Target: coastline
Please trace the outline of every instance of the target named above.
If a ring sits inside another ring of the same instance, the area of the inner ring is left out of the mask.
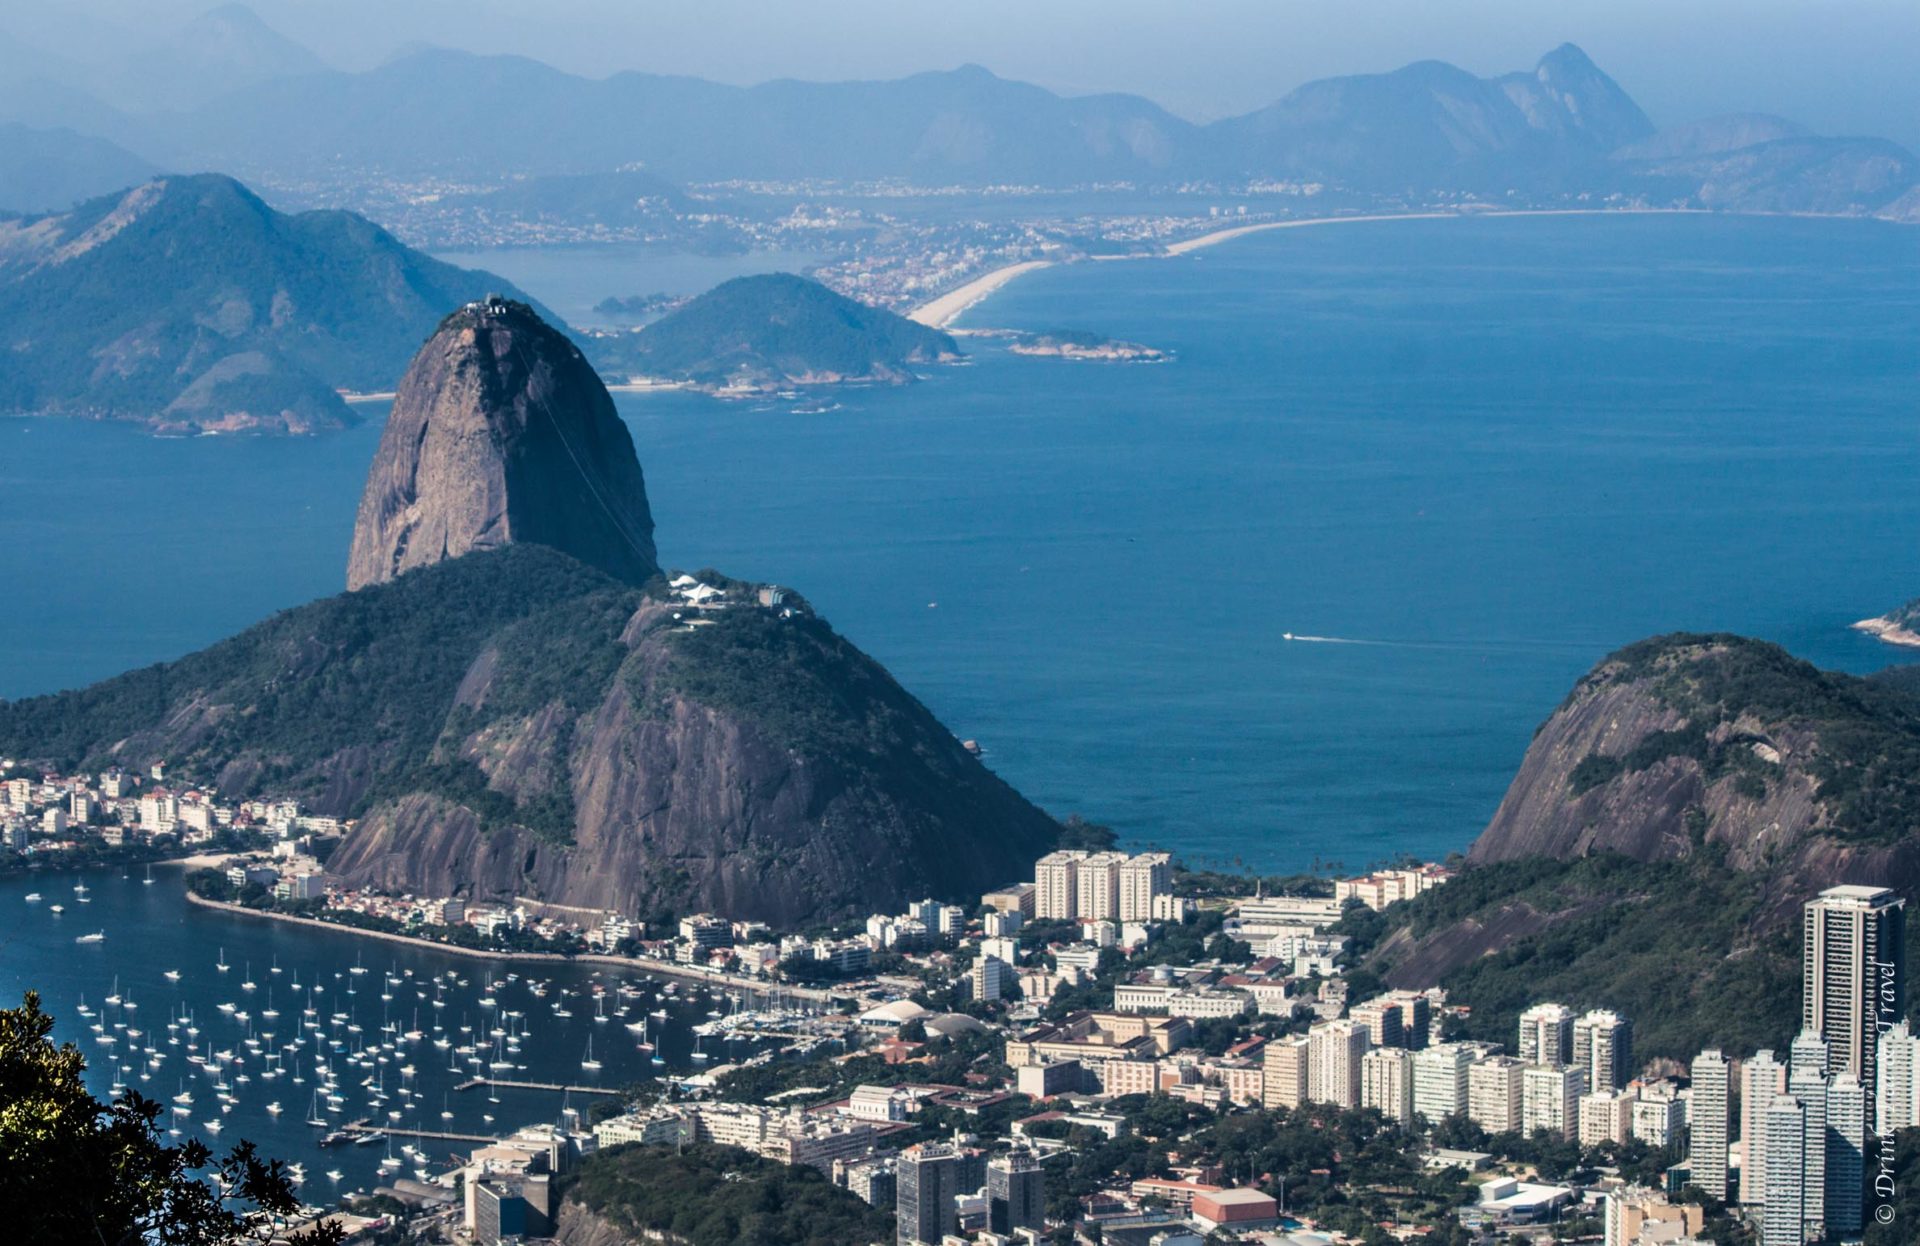
[[[1861,631],[1887,644],[1903,647],[1920,648],[1920,633],[1913,630],[1884,616],[1877,616],[1850,624],[1851,629]]]
[[[814,988],[763,982],[707,972],[673,963],[588,952],[570,956],[559,953],[499,951],[472,948],[390,932],[365,929],[319,919],[252,908],[199,896],[189,890],[184,893],[187,902],[197,907],[311,927],[483,960],[605,965],[653,976],[669,977],[737,991],[764,995],[778,993],[827,1003],[831,993]]]
[[[912,310],[907,316],[908,320],[937,329],[944,329],[961,314],[1019,276],[1035,270],[1051,266],[1054,261],[1042,260],[1028,260],[994,269]]]
[[[1174,258],[1249,235],[1278,230],[1342,224],[1429,220],[1564,216],[1709,214],[1703,209],[1673,208],[1573,208],[1565,209],[1513,209],[1385,213],[1276,220],[1221,228],[1195,237],[1168,244],[1161,252],[1092,257],[1097,263]],[[1028,272],[1052,266],[1054,261],[1022,261],[994,269],[909,311],[907,318],[923,325],[950,331],[951,322],[1010,282]]]

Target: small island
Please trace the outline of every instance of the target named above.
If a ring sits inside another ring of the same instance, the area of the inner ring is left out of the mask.
[[[903,384],[915,380],[914,367],[956,361],[962,357],[951,335],[833,292],[822,284],[790,273],[735,278],[685,303],[643,329],[594,339],[595,361],[603,374],[627,374],[636,389],[674,384],[725,397],[760,396],[796,388],[849,383]]]
[[[1883,615],[1862,620],[1851,625],[1853,629],[1867,633],[1888,644],[1910,647],[1920,647],[1920,597]]]
[[[1073,360],[1136,363],[1161,362],[1168,358],[1167,352],[1137,343],[1111,338],[1085,331],[1057,329],[1042,332],[1017,334],[1009,350],[1015,354],[1040,357],[1053,357]]]
[[[652,294],[608,297],[593,306],[594,312],[610,320],[637,322],[654,319],[674,311],[689,301],[689,297],[662,292]]]

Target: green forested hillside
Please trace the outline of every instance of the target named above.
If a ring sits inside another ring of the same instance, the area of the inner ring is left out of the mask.
[[[694,299],[641,331],[593,343],[603,373],[620,370],[712,387],[731,385],[779,388],[805,380],[908,379],[910,367],[959,354],[950,335],[840,295],[817,283],[791,274],[770,274],[733,279]]]
[[[704,1145],[678,1150],[663,1146],[630,1145],[611,1148],[588,1158],[564,1195],[632,1234],[665,1234],[665,1240],[686,1246],[859,1246],[893,1240],[893,1217],[834,1185],[816,1168],[780,1164],[734,1148]]]
[[[179,660],[134,671],[85,689],[0,704],[0,751],[66,769],[164,757],[183,773],[218,774],[232,796],[266,788],[322,802],[331,813],[352,814],[383,792],[439,774],[433,788],[462,787],[459,763],[428,768],[464,675],[488,645],[498,648],[488,712],[526,712],[554,697],[598,695],[621,654],[619,633],[642,594],[544,546],[518,545],[452,560],[380,585],[284,611],[228,640]]]

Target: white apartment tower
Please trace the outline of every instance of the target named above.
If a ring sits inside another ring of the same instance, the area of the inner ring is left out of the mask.
[[[1520,1015],[1516,1055],[1523,1064],[1562,1067],[1571,1062],[1573,1051],[1573,1031],[1574,1015],[1569,1008],[1554,1002],[1532,1006]]]
[[[1120,875],[1127,856],[1116,852],[1092,854],[1079,861],[1076,870],[1077,899],[1075,916],[1085,921],[1112,921],[1118,919],[1120,903]]]
[[[1631,1135],[1633,1109],[1638,1097],[1632,1091],[1603,1088],[1585,1095],[1579,1100],[1578,1137],[1581,1147],[1591,1147],[1610,1142],[1623,1144]]]
[[[1890,1136],[1899,1130],[1913,1127],[1920,1123],[1920,1082],[1916,1082],[1916,1065],[1920,1065],[1920,1040],[1913,1036],[1908,1021],[1902,1021],[1883,1032],[1878,1043],[1878,1084],[1876,1090],[1875,1127],[1880,1136]]]
[[[1745,1140],[1747,1152],[1741,1183],[1741,1203],[1758,1204],[1764,1202],[1766,1186],[1766,1148],[1765,1141],[1767,1112],[1776,1098],[1787,1092],[1787,1067],[1777,1060],[1771,1050],[1762,1050],[1743,1063],[1741,1069],[1741,1137]]]
[[[1764,1118],[1764,1148],[1768,1154],[1761,1220],[1760,1246],[1803,1246],[1806,1241],[1804,1209],[1804,1170],[1806,1128],[1805,1113],[1798,1101],[1789,1094],[1773,1099]],[[1697,1168],[1694,1183],[1699,1184]]]
[[[1724,1201],[1728,1193],[1728,1160],[1730,1087],[1728,1061],[1718,1049],[1708,1049],[1697,1056],[1691,1066],[1692,1084],[1690,1106],[1691,1135],[1689,1161],[1692,1183],[1714,1198]]]
[[[1829,1081],[1826,1070],[1831,1061],[1830,1047],[1816,1033],[1804,1031],[1791,1045],[1788,1084],[1789,1092],[1802,1109],[1805,1132],[1802,1149],[1802,1214],[1807,1241],[1821,1237],[1826,1220],[1825,1207]],[[1766,1165],[1770,1170],[1778,1157],[1770,1153]]]
[[[1119,920],[1123,922],[1143,922],[1155,920],[1155,898],[1171,895],[1171,859],[1169,853],[1151,852],[1129,857],[1119,870]]]
[[[1841,886],[1828,889],[1805,906],[1803,937],[1803,1028],[1819,1035],[1829,1043],[1829,1072],[1851,1072],[1869,1092],[1871,1106],[1877,1091],[1877,1040],[1883,1024],[1890,1025],[1905,1017],[1904,901],[1890,889],[1862,886]]]
[[[1382,1047],[1366,1050],[1361,1061],[1362,1076],[1361,1107],[1376,1109],[1389,1119],[1403,1123],[1410,1121],[1412,1114],[1412,1053],[1400,1047]]]
[[[1522,1070],[1526,1067],[1513,1057],[1497,1056],[1471,1064],[1468,1073],[1468,1114],[1470,1119],[1490,1133],[1518,1132],[1522,1126],[1523,1092]]]
[[[1578,1019],[1573,1024],[1573,1063],[1585,1069],[1589,1085],[1594,1092],[1624,1088],[1633,1077],[1631,1022],[1617,1013],[1606,1010],[1593,1010]]]
[[[1263,1057],[1263,1105],[1267,1108],[1295,1108],[1308,1101],[1309,1081],[1309,1039],[1303,1035],[1291,1035],[1272,1040],[1266,1046]]]
[[[1035,917],[1042,920],[1072,921],[1077,915],[1078,901],[1077,877],[1079,864],[1088,854],[1079,851],[1061,850],[1043,856],[1036,865]]]
[[[1529,1137],[1543,1129],[1569,1139],[1576,1137],[1579,1118],[1578,1102],[1586,1092],[1586,1076],[1584,1070],[1569,1066],[1530,1065],[1525,1067],[1522,1076],[1522,1133]]]
[[[1433,1123],[1467,1110],[1469,1101],[1469,1071],[1475,1054],[1472,1049],[1460,1043],[1444,1043],[1413,1053],[1413,1111]]]
[[[1362,1061],[1368,1048],[1368,1036],[1364,1027],[1350,1020],[1342,1019],[1317,1023],[1310,1028],[1308,1036],[1308,1096],[1313,1101],[1351,1108],[1360,1105]]]

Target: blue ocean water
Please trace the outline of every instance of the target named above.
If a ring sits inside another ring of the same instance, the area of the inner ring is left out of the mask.
[[[970,362],[909,388],[846,390],[822,414],[673,394],[621,397],[644,461],[664,560],[794,584],[1023,791],[1056,814],[1077,812],[1193,858],[1287,869],[1461,850],[1490,816],[1534,729],[1589,665],[1617,646],[1660,631],[1725,629],[1767,637],[1820,664],[1864,672],[1901,658],[1845,626],[1920,593],[1920,231],[1866,222],[1644,216],[1400,222],[1279,231],[1170,260],[1060,266],[1019,280],[967,315],[969,326],[1091,329],[1173,350],[1167,365],[1119,366],[1018,358],[975,338]],[[181,652],[340,584],[357,491],[378,429],[307,441],[159,441],[119,428],[36,420],[0,424],[0,696],[67,686]]]

